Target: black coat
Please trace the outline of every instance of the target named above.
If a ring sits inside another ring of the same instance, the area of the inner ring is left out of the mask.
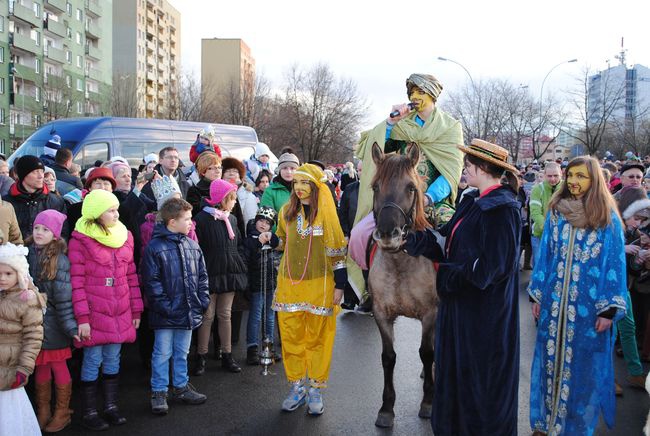
[[[248,235],[244,241],[246,262],[248,269],[248,288],[250,292],[259,292],[263,290],[261,277],[262,269],[262,245],[259,241],[260,232],[256,230],[254,226],[249,226]],[[276,280],[272,280],[277,277],[277,272],[274,268],[274,258],[272,250],[268,250],[266,257],[266,268],[267,272],[266,279],[266,291],[273,292],[276,286]],[[279,239],[274,233],[269,243],[271,249],[275,249],[279,244]]]
[[[57,180],[56,186],[57,190],[62,196],[75,189],[84,189],[80,178],[75,176],[71,175],[67,168],[56,163],[55,162],[52,168],[54,170]]]
[[[181,191],[182,198],[186,199],[190,185],[184,173],[178,168],[173,176],[177,178],[178,185]],[[149,182],[143,187],[142,191],[148,198],[152,199],[156,198]],[[165,174],[160,164],[159,164],[154,168],[161,176]],[[157,204],[154,203],[154,210],[157,210]]]
[[[77,324],[74,314],[72,300],[72,289],[70,281],[70,262],[65,254],[58,255],[56,279],[44,281],[40,279],[41,272],[39,261],[41,255],[34,245],[30,245],[27,259],[29,264],[29,271],[39,292],[46,294],[47,298],[46,312],[43,317],[43,324],[44,336],[42,349],[47,350],[63,349],[72,345],[71,338],[77,334]]]
[[[344,191],[347,187],[348,185],[359,181],[358,177],[351,177],[348,173],[344,173],[341,177],[340,182],[340,189]]]
[[[200,326],[205,312],[209,304],[209,294],[208,277],[203,254],[198,244],[183,234],[170,232],[163,224],[157,224],[151,240],[145,249],[141,269],[143,292],[148,304],[149,324],[150,329],[180,329],[191,330]]]
[[[432,416],[433,431],[437,435],[517,435],[519,360],[518,266],[521,227],[520,206],[515,193],[509,187],[501,187],[479,198],[478,190],[467,194],[449,223],[440,230],[447,238],[446,245],[447,259],[441,259],[442,250],[430,232],[421,232],[408,238],[405,248],[412,255],[422,254],[440,261],[437,277],[437,289],[439,300],[435,342],[435,389]]]
[[[204,255],[209,278],[210,293],[243,292],[247,290],[248,286],[247,270],[244,258],[244,250],[243,239],[237,224],[237,220],[231,213],[228,218],[235,236],[233,240],[229,238],[225,221],[215,220],[213,216],[202,210],[195,216],[197,238]]]
[[[10,188],[10,192],[3,199],[11,204],[14,208],[19,226],[24,240],[32,234],[33,223],[37,215],[41,212],[48,209],[53,209],[65,214],[67,213],[65,202],[62,197],[49,193],[45,185],[42,190],[31,193],[24,191],[21,183],[16,183]],[[69,235],[67,219],[63,224],[62,235]]]
[[[357,181],[348,185],[341,196],[340,206],[337,212],[342,229],[345,236],[349,237],[353,226],[357,210],[360,183]]]
[[[118,211],[120,220],[132,234],[134,239],[134,261],[136,266],[140,264],[141,242],[140,227],[145,221],[146,214],[156,210],[156,202],[150,198],[142,191],[139,196],[132,191],[128,193],[121,191],[114,191],[113,193],[118,199],[120,203]]]
[[[192,216],[195,217],[199,213],[203,206],[203,199],[210,197],[210,184],[211,182],[204,178],[201,178],[198,183],[190,187],[189,187],[186,200],[192,205]]]

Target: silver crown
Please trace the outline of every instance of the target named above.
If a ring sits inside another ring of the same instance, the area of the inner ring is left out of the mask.
[[[261,217],[270,220],[271,222],[275,222],[275,221],[277,214],[275,210],[269,207],[263,206],[257,211],[256,215],[256,219]]]

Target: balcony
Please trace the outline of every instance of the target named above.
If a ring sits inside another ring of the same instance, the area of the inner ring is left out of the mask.
[[[49,84],[53,88],[57,89],[56,88],[60,87],[65,86],[65,80],[63,76],[57,74],[51,73],[53,74],[45,74],[44,77],[44,84]]]
[[[91,21],[86,21],[85,27],[85,31],[86,35],[92,38],[99,38],[101,35],[101,33],[98,25]]]
[[[148,51],[152,51],[152,52],[156,50],[156,44],[152,41],[147,40],[146,45]]]
[[[10,15],[12,15],[16,18],[34,27],[40,27],[42,18],[35,15],[33,10],[22,5],[14,2],[9,3],[10,6],[9,11]]]
[[[52,11],[58,13],[62,13],[66,12],[66,0],[44,0],[44,9]]]
[[[148,55],[146,58],[146,62],[148,66],[155,66],[156,64],[156,62],[154,56],[152,56]]]
[[[66,29],[63,23],[48,19],[44,20],[44,29],[53,34],[57,36],[65,38],[66,36]]]
[[[91,45],[87,45],[85,50],[85,54],[89,57],[96,60],[101,60],[102,58],[102,52],[98,48]]]
[[[100,102],[101,100],[101,96],[99,93],[91,91],[86,91],[85,95],[87,99],[93,102]]]
[[[147,34],[154,36],[156,35],[156,29],[154,25],[148,23],[146,27],[146,30]]]
[[[154,86],[147,86],[146,89],[146,95],[151,97],[155,96],[155,91],[153,87]]]
[[[31,96],[22,94],[13,94],[13,106],[15,109],[19,109],[27,111],[42,112],[43,106],[43,102],[37,102],[35,98]]]
[[[155,12],[151,9],[147,9],[146,16],[147,21],[151,22],[155,22],[156,20],[156,16]]]
[[[98,1],[92,0],[86,0],[85,4],[86,12],[90,15],[96,17],[101,17],[103,12],[102,8],[99,3]]]
[[[60,49],[50,46],[46,46],[44,49],[44,53],[45,57],[55,62],[61,63],[62,64],[66,63],[66,60],[64,51]]]
[[[35,54],[40,54],[41,52],[40,48],[36,45],[35,41],[28,37],[14,33],[14,34],[10,35],[10,44],[13,44],[14,48]]]
[[[23,80],[26,82],[32,82],[36,83],[40,82],[41,76],[40,74],[36,73],[35,69],[26,66],[24,65],[16,64],[12,66],[16,69],[15,76],[15,80]]]
[[[154,72],[152,70],[151,72],[147,72],[146,77],[147,80],[150,81],[154,81],[156,80],[156,76]]]
[[[94,68],[86,68],[85,73],[85,75],[89,78],[93,80],[100,81],[102,81],[102,77],[101,70]]]

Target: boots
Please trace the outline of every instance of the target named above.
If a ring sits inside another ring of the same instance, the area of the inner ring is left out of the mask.
[[[247,348],[247,353],[246,364],[249,365],[258,365],[260,364],[260,360],[258,354],[258,346],[254,345]]]
[[[97,396],[97,390],[98,382],[97,380],[89,382],[82,382],[81,388],[84,407],[84,412],[82,422],[83,426],[90,430],[96,431],[100,431],[108,429],[109,425],[103,418],[99,416],[96,406]]]
[[[56,397],[56,402],[54,414],[52,419],[45,428],[45,432],[50,433],[58,432],[62,430],[71,423],[71,417],[72,411],[69,407],[72,391],[72,382],[64,385],[55,385]]]
[[[112,425],[122,425],[126,423],[126,418],[119,413],[118,404],[117,406],[118,396],[119,384],[118,374],[110,375],[103,374],[104,401],[104,415],[107,421]]]
[[[37,419],[41,430],[43,430],[51,418],[51,396],[52,392],[51,385],[51,379],[46,382],[35,384],[35,396],[37,411]]]
[[[232,353],[223,353],[222,356],[222,368],[227,370],[233,373],[237,373],[241,372],[241,369],[232,357]]]
[[[201,376],[205,373],[206,361],[206,355],[204,354],[198,354],[197,352],[196,358],[195,365],[193,373],[194,376]]]

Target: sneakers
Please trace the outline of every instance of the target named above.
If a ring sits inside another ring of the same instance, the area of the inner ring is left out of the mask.
[[[371,315],[372,315],[372,298],[369,296],[357,306],[355,312],[360,314]]]
[[[151,393],[151,410],[153,414],[158,415],[166,415],[169,409],[167,402],[167,392],[161,391],[156,391]]]
[[[181,388],[173,388],[172,395],[173,399],[191,405],[196,405],[203,404],[207,400],[207,396],[203,394],[197,392],[195,388],[189,383],[187,385]]]
[[[291,390],[287,398],[283,401],[282,406],[283,411],[291,412],[295,410],[299,407],[305,404],[306,400],[306,392],[305,388],[301,382],[293,382]]]
[[[322,414],[324,410],[324,406],[321,392],[319,388],[311,387],[308,394],[309,399],[308,402],[308,414],[317,416]]]

